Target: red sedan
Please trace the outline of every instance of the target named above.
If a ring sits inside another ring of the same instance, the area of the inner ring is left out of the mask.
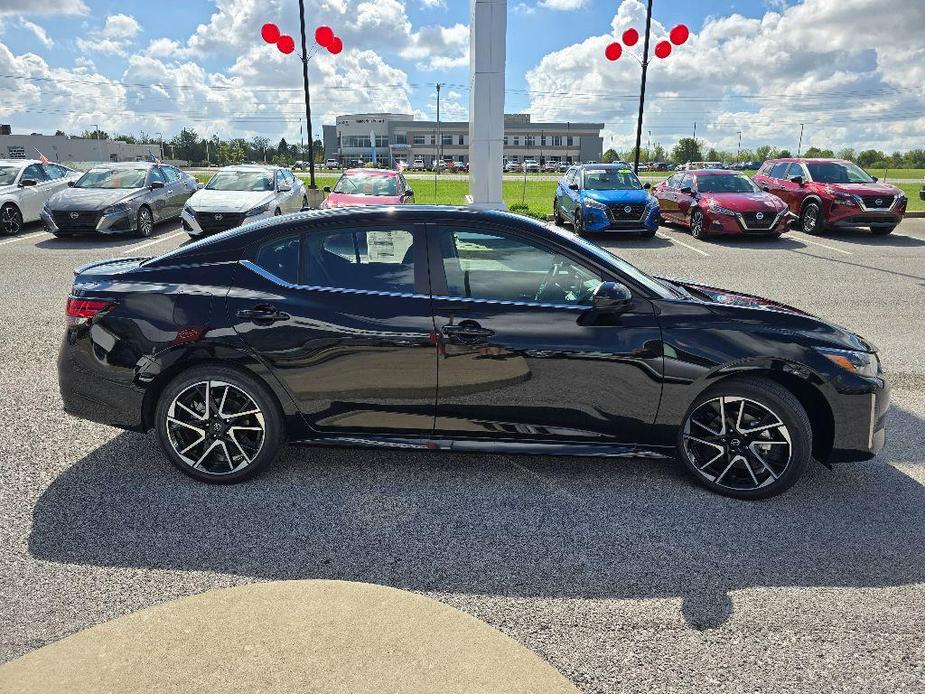
[[[762,191],[745,175],[733,171],[704,169],[677,173],[655,187],[652,192],[659,202],[662,218],[666,222],[688,226],[693,236],[700,239],[710,235],[764,235],[778,237],[789,229],[790,222],[795,219],[784,202],[777,197]]]

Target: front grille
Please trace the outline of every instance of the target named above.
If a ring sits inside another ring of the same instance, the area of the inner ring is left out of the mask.
[[[743,212],[742,216],[745,222],[746,227],[751,230],[767,230],[772,228],[776,219],[777,214],[773,212]],[[763,218],[758,220],[757,214],[762,214]]]
[[[613,219],[619,221],[624,221],[629,220],[636,221],[640,220],[644,213],[646,208],[646,204],[614,203],[609,205],[610,214]]]
[[[244,213],[226,213],[204,212],[195,212],[195,219],[204,233],[215,233],[227,230],[241,225],[245,217]]]
[[[894,199],[894,195],[885,195],[881,196],[873,195],[861,196],[865,207],[875,209],[887,209],[892,206]]]
[[[55,224],[61,232],[94,232],[103,213],[95,211],[57,211],[52,213]]]

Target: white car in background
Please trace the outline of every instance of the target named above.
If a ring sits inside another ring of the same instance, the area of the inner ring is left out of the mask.
[[[8,235],[18,234],[25,223],[39,220],[41,211],[47,200],[56,193],[68,187],[69,183],[79,179],[82,173],[59,164],[53,163],[42,164],[39,160],[15,159],[0,160],[0,233]]]
[[[531,173],[539,173],[541,169],[539,162],[533,159],[528,159],[523,162],[523,167],[526,172]]]
[[[308,204],[304,183],[293,175],[290,170],[282,167],[254,165],[237,165],[222,168],[186,202],[181,214],[183,227],[191,237],[199,237],[224,231],[253,221],[298,211]]]

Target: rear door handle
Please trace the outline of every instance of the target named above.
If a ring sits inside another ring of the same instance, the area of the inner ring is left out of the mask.
[[[269,323],[287,320],[291,317],[283,312],[278,311],[275,307],[266,305],[261,305],[250,309],[242,309],[237,312],[236,316],[243,319],[252,320],[258,323]]]

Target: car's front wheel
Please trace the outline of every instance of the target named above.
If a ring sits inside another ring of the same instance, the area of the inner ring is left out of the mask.
[[[692,212],[690,223],[690,232],[693,237],[699,240],[703,240],[706,235],[704,231],[704,219],[702,211],[698,208]]]
[[[871,232],[875,235],[887,235],[893,232],[897,225],[876,225],[870,227]]]
[[[21,212],[17,206],[11,203],[7,203],[0,208],[0,231],[7,235],[16,235],[21,231],[23,224],[23,217]]]
[[[574,208],[573,223],[573,230],[575,234],[581,236],[585,233],[584,228],[582,208],[580,203]]]
[[[564,220],[561,214],[559,207],[557,198],[554,198],[553,206],[553,210],[554,224],[557,226],[561,226],[564,224]]]
[[[222,366],[204,365],[181,373],[162,391],[155,413],[155,426],[159,442],[173,464],[186,474],[205,482],[230,483],[241,481],[256,474],[276,457],[283,441],[283,421],[276,400],[266,387],[250,375]]]
[[[800,221],[800,227],[803,232],[812,235],[817,235],[822,234],[825,230],[824,218],[820,204],[815,201],[810,201],[804,208],[801,214]]]
[[[703,485],[715,492],[740,499],[762,499],[782,493],[794,484],[804,472],[812,456],[812,428],[806,412],[798,400],[788,391],[773,381],[761,379],[747,381],[732,379],[713,386],[694,401],[683,421],[679,432],[678,453],[689,472]]]
[[[150,209],[146,206],[142,206],[137,213],[136,226],[136,235],[140,237],[147,237],[151,235],[154,225],[153,220],[153,216]]]

